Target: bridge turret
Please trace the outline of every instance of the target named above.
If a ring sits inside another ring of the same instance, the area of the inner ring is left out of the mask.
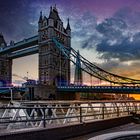
[[[67,45],[70,46],[71,46],[71,30],[69,22],[69,18],[68,17],[67,22],[66,32],[68,36],[67,39]]]
[[[10,46],[14,46],[14,44],[15,44],[13,40],[10,41]]]
[[[69,17],[67,20],[67,24],[66,31],[69,37],[70,35],[71,37],[71,30],[69,22]]]
[[[38,24],[38,25],[39,30],[42,26],[43,19],[42,12],[41,10],[39,19]]]
[[[53,27],[54,25],[53,12],[52,5],[50,8],[50,13],[48,19],[48,26],[49,26]]]
[[[51,5],[50,10],[50,12],[48,20],[49,24],[49,26],[53,27],[61,31],[63,31],[63,23],[60,18],[59,15],[58,11],[56,7],[56,4],[53,8]]]
[[[0,37],[0,48],[3,48],[7,46],[6,42],[5,41],[4,37],[1,32]]]
[[[56,7],[56,4],[53,8],[51,5],[50,10],[49,18],[53,19],[57,21],[57,20],[61,21],[60,17],[59,16],[58,11]]]

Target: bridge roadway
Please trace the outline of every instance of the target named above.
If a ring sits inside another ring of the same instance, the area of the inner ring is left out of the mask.
[[[136,94],[140,94],[140,87],[138,86],[58,86],[57,89],[57,91],[61,93],[62,92],[69,93],[82,92],[91,93],[89,92],[98,93],[118,93],[129,94],[127,93]]]
[[[27,89],[23,87],[0,87],[0,95],[3,95],[10,96],[12,91],[12,94],[14,92],[18,92],[16,91],[21,92],[25,92]]]
[[[121,94],[119,93],[124,94],[140,94],[140,87],[136,86],[60,86],[56,87],[56,92],[61,93],[67,93],[65,94],[72,93],[80,92],[89,93],[116,93]],[[7,93],[5,92],[9,91],[9,93],[11,88],[13,91],[24,91],[27,89],[23,87],[0,87],[0,92],[1,94],[3,93]]]

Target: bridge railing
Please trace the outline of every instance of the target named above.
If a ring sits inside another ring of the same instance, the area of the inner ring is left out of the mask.
[[[44,102],[22,103],[18,103],[10,104],[7,106],[0,107],[1,116],[0,119],[0,129],[12,129],[29,128],[48,127],[54,125],[72,124],[75,123],[83,123],[91,121],[95,121],[99,120],[108,119],[119,117],[127,116],[131,115],[131,112],[136,113],[140,113],[140,102],[138,101],[112,102],[55,102],[51,101],[49,102]]]

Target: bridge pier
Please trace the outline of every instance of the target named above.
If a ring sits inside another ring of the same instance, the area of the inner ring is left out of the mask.
[[[55,86],[51,86],[41,85],[37,85],[39,86],[34,87],[34,95],[35,99],[39,99],[37,98],[42,99],[55,99],[56,97],[56,90]]]
[[[73,93],[63,92],[64,93],[59,92],[55,95],[58,95],[56,96],[58,100],[80,100],[80,93],[75,93],[77,92]]]
[[[56,100],[80,100],[80,93],[72,92],[71,93],[65,92],[58,92],[56,87],[54,86],[38,85],[40,86],[35,86],[34,89],[34,98],[36,99],[40,98],[38,99],[48,99],[53,100],[51,99]]]
[[[10,59],[8,59],[8,55],[6,54],[4,54],[0,56],[0,86],[9,86],[11,84],[12,74],[12,60]],[[2,34],[0,34],[0,50],[4,49],[3,48],[7,47],[7,45],[4,38]]]
[[[0,86],[7,86],[11,85],[12,79],[12,60],[9,59],[5,56],[0,56]]]

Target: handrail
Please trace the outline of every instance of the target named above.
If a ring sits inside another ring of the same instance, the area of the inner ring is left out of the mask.
[[[46,125],[50,125],[51,123],[58,124],[67,124],[72,123],[75,121],[77,123],[82,123],[91,120],[89,121],[94,121],[106,119],[110,119],[116,117],[118,117],[129,116],[133,114],[131,112],[135,113],[140,112],[140,106],[139,108],[140,103],[139,101],[131,102],[121,102],[117,101],[119,102],[110,102],[109,106],[107,102],[97,102],[90,103],[86,102],[86,104],[81,104],[80,102],[74,103],[75,102],[66,105],[61,103],[59,104],[35,104],[30,106],[29,104],[19,104],[19,106],[14,106],[0,107],[0,110],[5,110],[3,114],[0,119],[0,128],[2,124],[3,125],[7,125],[8,129],[12,124],[19,123],[24,123],[28,126],[25,127],[33,126],[31,127],[46,127]],[[14,113],[11,117],[9,112]]]

